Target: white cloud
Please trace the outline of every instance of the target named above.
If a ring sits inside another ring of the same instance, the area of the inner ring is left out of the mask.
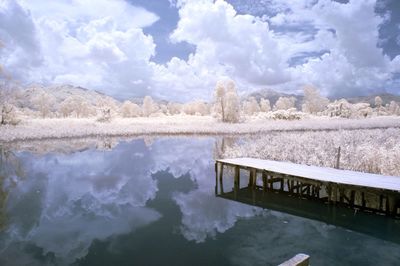
[[[172,42],[187,42],[195,46],[195,52],[186,60],[174,57],[166,64],[157,64],[151,61],[155,54],[155,44],[152,36],[143,33],[143,28],[151,25],[159,19],[157,15],[121,0],[111,1],[102,0],[94,2],[80,0],[66,1],[22,1],[0,0],[0,40],[6,45],[0,52],[0,61],[15,78],[25,81],[52,83],[69,83],[99,90],[118,96],[127,96],[148,94],[173,100],[210,99],[216,81],[221,77],[229,76],[235,80],[241,92],[260,88],[271,87],[293,92],[298,90],[306,83],[313,83],[327,94],[338,95],[363,93],[385,88],[387,84],[395,84],[391,81],[393,73],[398,72],[399,59],[390,60],[378,46],[380,42],[378,29],[387,18],[379,17],[375,12],[376,0],[358,1],[352,0],[345,4],[327,0],[278,1],[274,0],[261,1],[265,13],[262,17],[238,14],[233,6],[222,0],[184,0],[172,1],[179,9],[180,18],[177,26],[170,36]],[[247,10],[242,4],[241,10]]]
[[[268,23],[264,22],[260,18],[249,15],[238,15],[232,6],[223,1],[219,0],[214,3],[211,1],[189,1],[182,5],[181,9],[179,10],[180,20],[176,29],[171,35],[171,39],[176,42],[183,41],[196,45],[196,53],[187,61],[188,65],[198,73],[205,76],[209,73],[215,76],[222,75],[227,75],[232,76],[240,82],[245,81],[257,85],[269,85],[284,82],[289,78],[289,74],[286,70],[287,65],[284,54],[276,40],[274,34],[268,29]],[[173,71],[175,71],[174,67],[168,66]]]
[[[300,90],[304,84],[312,83],[319,87],[327,95],[345,95],[365,93],[383,89],[390,82],[393,72],[397,65],[396,61],[391,62],[378,46],[379,40],[378,28],[386,19],[375,14],[375,0],[361,1],[354,1],[344,4],[328,0],[314,1],[268,1],[269,13],[274,13],[272,17],[264,16],[260,18],[254,16],[237,14],[233,7],[224,1],[186,1],[178,1],[180,20],[176,29],[170,37],[174,42],[185,41],[196,46],[196,51],[186,62],[175,58],[158,72],[157,79],[164,82],[173,81],[167,88],[179,88],[179,91],[188,91],[190,96],[203,94],[210,95],[215,81],[219,76],[230,76],[238,82],[240,90],[248,90],[254,88],[271,87],[292,92]],[[288,65],[297,57],[303,58],[303,64]]]
[[[383,18],[377,16],[374,11],[375,5],[375,1],[351,1],[345,5],[338,2],[326,1],[320,1],[312,8],[316,24],[319,28],[319,32],[332,32],[332,37],[327,43],[324,35],[317,35],[313,42],[318,46],[325,50],[329,51],[319,58],[311,60],[299,67],[295,68],[296,75],[299,80],[316,84],[324,90],[327,94],[336,95],[347,95],[364,93],[383,88],[386,82],[391,78],[389,58],[383,54],[383,50],[377,46],[379,40],[378,31],[379,25],[383,22]]]
[[[38,66],[41,62],[42,58],[41,57],[39,44],[35,34],[36,30],[33,20],[29,13],[14,1],[0,1],[0,40],[3,47],[0,51],[0,61],[2,65],[5,65],[8,72],[20,78],[27,74],[27,68]]]
[[[149,63],[151,58],[155,53],[155,45],[151,36],[144,34],[142,28],[150,25],[158,20],[158,16],[141,8],[135,7],[124,1],[96,1],[95,5],[91,2],[78,0],[70,1],[24,1],[19,4],[13,1],[3,0],[2,5],[2,13],[8,15],[3,18],[7,23],[1,23],[0,37],[5,43],[6,47],[14,47],[3,52],[3,56],[5,68],[11,71],[14,77],[26,81],[49,83],[69,83],[95,89],[99,89],[114,95],[123,95],[145,90],[149,79],[152,75],[152,68]],[[26,64],[26,58],[31,56],[32,51],[38,54],[37,58],[42,60],[35,65]],[[7,36],[8,32],[18,32],[11,37]],[[137,80],[145,81],[139,85]]]

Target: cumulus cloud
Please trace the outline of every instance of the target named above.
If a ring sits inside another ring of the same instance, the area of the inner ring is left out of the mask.
[[[158,16],[144,9],[131,5],[124,1],[96,1],[95,5],[90,2],[78,0],[70,1],[23,1],[19,2],[4,0],[1,6],[1,15],[0,37],[4,42],[6,49],[2,54],[5,68],[9,70],[15,78],[27,81],[50,83],[68,83],[102,90],[116,96],[147,90],[146,82],[152,75],[152,68],[149,63],[151,58],[155,53],[155,45],[152,37],[143,33],[143,28],[152,24],[158,20]],[[30,58],[35,64],[26,64],[26,58]],[[144,81],[139,84],[138,80]]]
[[[233,6],[221,0],[215,1],[199,1],[183,0],[176,3],[179,8],[180,21],[171,36],[172,41],[178,42],[184,41],[195,45],[196,51],[185,61],[174,58],[165,66],[160,67],[158,79],[164,81],[175,81],[169,87],[177,87],[183,92],[186,88],[193,95],[210,94],[214,80],[222,76],[230,76],[237,81],[241,90],[248,90],[269,87],[291,92],[300,91],[304,84],[312,83],[321,89],[324,94],[334,96],[346,96],[364,94],[385,90],[391,83],[394,75],[398,70],[398,59],[391,61],[379,46],[379,28],[387,18],[381,17],[375,13],[376,0],[346,2],[340,3],[328,0],[312,1],[307,0],[286,2],[278,1],[262,1],[258,3],[264,15],[259,17],[261,11],[255,12],[251,3],[246,6],[242,1],[233,1],[242,10],[241,15],[237,13]],[[256,15],[242,14],[244,12],[256,13]]]
[[[21,78],[26,75],[28,68],[34,67],[40,65],[42,60],[38,40],[36,36],[36,27],[29,12],[22,8],[20,5],[13,1],[0,1],[0,39],[1,43],[0,56],[1,64],[5,65],[8,71],[18,78]]]
[[[375,1],[351,1],[347,4],[343,4],[329,1],[321,1],[312,8],[312,11],[319,16],[314,15],[317,24],[320,32],[331,33],[327,43],[324,35],[319,35],[312,41],[326,51],[323,55],[317,58],[313,58],[304,64],[295,68],[294,71],[298,80],[315,84],[322,88],[328,94],[334,95],[359,94],[371,92],[377,89],[383,89],[386,81],[391,80],[390,64],[390,60],[377,45],[379,40],[378,33],[378,26],[383,22],[383,18],[376,15],[374,11],[375,5]]]
[[[399,59],[394,56],[388,57],[380,46],[379,28],[390,20],[389,16],[382,17],[376,13],[376,0],[340,2],[329,0],[313,1],[309,0],[291,1],[265,0],[261,1],[221,0],[185,0],[169,1],[178,8],[179,21],[169,37],[172,43],[188,43],[196,49],[187,59],[171,56],[171,60],[163,65],[154,62],[156,44],[152,36],[144,33],[143,29],[159,21],[158,15],[122,0],[112,1],[100,0],[95,4],[81,0],[48,2],[2,0],[0,6],[0,40],[6,45],[0,52],[1,63],[18,79],[28,82],[57,83],[70,83],[100,90],[119,97],[140,96],[147,94],[172,100],[210,99],[215,82],[222,77],[229,76],[236,81],[241,92],[269,87],[296,93],[304,84],[312,83],[328,95],[342,96],[367,93],[379,90],[390,89],[399,70]]]
[[[239,83],[249,83],[257,85],[271,85],[287,81],[289,77],[284,54],[269,28],[267,23],[256,17],[249,15],[238,15],[233,7],[224,1],[189,1],[182,3],[179,11],[180,19],[176,29],[171,35],[171,39],[176,42],[185,41],[196,46],[196,51],[185,64],[173,59],[167,67],[173,74],[183,68],[191,68],[190,75],[194,73],[203,80],[208,76],[217,77],[223,75],[233,76]]]

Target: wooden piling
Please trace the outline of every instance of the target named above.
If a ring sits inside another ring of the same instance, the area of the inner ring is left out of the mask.
[[[297,255],[290,259],[286,261],[281,264],[277,265],[280,266],[308,266],[309,264],[310,256],[305,254],[297,254]]]
[[[223,184],[223,163],[218,164],[220,165],[219,179],[220,185],[220,192],[223,193],[224,193]]]

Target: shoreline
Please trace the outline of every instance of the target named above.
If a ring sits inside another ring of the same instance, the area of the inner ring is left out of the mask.
[[[228,135],[253,135],[272,132],[321,131],[349,130],[372,129],[400,128],[400,117],[388,116],[376,117],[360,119],[344,119],[321,117],[292,121],[252,119],[245,122],[235,124],[223,123],[217,121],[211,117],[181,116],[175,117],[125,118],[118,118],[106,123],[97,122],[93,119],[38,119],[26,120],[16,126],[4,126],[0,127],[0,143],[5,143],[23,141],[54,140],[59,139],[82,138],[116,137],[177,136],[205,136]]]

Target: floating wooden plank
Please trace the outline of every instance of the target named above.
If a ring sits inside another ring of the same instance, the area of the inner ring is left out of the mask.
[[[233,159],[222,159],[216,161],[223,164],[242,167],[243,168],[258,169],[287,175],[300,177],[311,181],[316,180],[322,182],[332,183],[377,189],[379,189],[400,192],[400,177],[396,176],[389,176],[366,173],[354,171],[343,170],[325,167],[321,167],[298,164],[287,162],[274,161],[251,158],[235,158]]]
[[[309,255],[303,254],[299,253],[301,254],[298,254],[294,257],[289,260],[284,262],[278,266],[307,266],[309,265],[309,261],[310,257]]]

